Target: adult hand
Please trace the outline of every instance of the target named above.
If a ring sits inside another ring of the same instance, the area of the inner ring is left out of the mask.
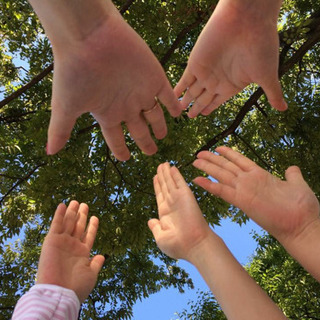
[[[190,189],[176,167],[172,167],[167,163],[158,166],[157,174],[154,179],[154,186],[158,208],[159,219],[153,219],[149,220],[148,224],[153,234],[157,244],[161,251],[173,258],[177,259],[182,258],[190,261],[191,256],[196,247],[208,237],[211,231],[201,212],[196,200]]]
[[[311,225],[319,222],[319,204],[315,195],[304,180],[298,167],[294,166],[288,168],[285,174],[287,180],[283,181],[264,170],[246,157],[227,147],[219,147],[215,150],[221,155],[217,155],[207,151],[200,152],[197,159],[194,163],[195,167],[205,172],[218,181],[217,183],[203,177],[197,177],[194,182],[209,192],[240,208],[251,218],[262,227],[273,235],[283,244],[291,242],[302,233]]]
[[[278,78],[279,50],[279,42],[277,30],[277,19],[282,0],[260,0],[254,1],[220,0],[214,12],[199,37],[191,53],[186,70],[175,88],[175,93],[179,96],[186,90],[181,103],[181,108],[185,110],[193,100],[193,105],[188,114],[192,118],[199,114],[208,115],[231,97],[239,92],[249,84],[254,82],[262,87],[271,105],[276,109],[282,111],[288,108],[284,100]]]
[[[162,67],[147,45],[137,33],[126,23],[110,0],[93,0],[89,2],[73,0],[67,1],[59,0],[55,1],[47,0],[29,0],[39,17],[52,44],[54,57],[54,68],[52,102],[52,113],[48,133],[47,154],[54,154],[63,148],[68,139],[77,118],[84,113],[90,112],[99,123],[105,139],[110,149],[119,160],[129,160],[130,153],[125,143],[122,124],[126,125],[130,135],[144,153],[151,155],[157,151],[157,147],[150,134],[148,125],[150,125],[156,138],[161,139],[166,136],[167,128],[163,112],[156,100],[160,100],[165,105],[172,116],[178,116],[181,112],[178,100],[174,93]]]
[[[98,274],[105,260],[103,256],[99,255],[90,258],[90,252],[95,239],[98,227],[98,218],[92,216],[86,229],[86,225],[88,212],[88,206],[84,204],[79,205],[77,201],[72,201],[67,208],[64,204],[60,204],[56,211],[49,231],[43,244],[38,268],[37,283],[58,285],[72,290],[76,293],[81,304],[86,299],[94,287],[97,279]]]

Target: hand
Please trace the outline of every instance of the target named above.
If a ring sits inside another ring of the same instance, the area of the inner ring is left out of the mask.
[[[185,110],[193,100],[194,102],[188,114],[192,118],[199,114],[208,115],[231,97],[239,92],[249,84],[254,82],[261,86],[265,92],[271,105],[276,109],[282,111],[288,108],[284,100],[278,78],[279,50],[279,42],[277,30],[277,18],[281,2],[277,0],[270,1],[263,0],[249,1],[220,0],[214,12],[199,37],[191,53],[186,70],[175,88],[176,95],[180,96],[186,90],[185,94],[181,102],[181,108]]]
[[[157,147],[150,134],[148,124],[152,127],[155,137],[160,140],[166,136],[167,128],[163,112],[160,106],[155,102],[155,96],[165,105],[172,116],[178,116],[181,112],[178,101],[160,64],[146,44],[134,30],[125,22],[116,9],[110,2],[108,17],[93,30],[87,38],[67,43],[52,40],[55,64],[53,82],[52,112],[48,134],[47,154],[53,154],[59,151],[65,144],[69,137],[76,120],[82,113],[91,112],[100,125],[105,139],[110,149],[119,160],[129,160],[130,152],[126,146],[121,123],[126,125],[132,137],[142,151],[149,155],[157,152]],[[152,110],[144,115],[142,111]]]
[[[166,163],[158,166],[157,174],[154,179],[154,186],[158,208],[159,219],[152,219],[148,221],[148,225],[153,234],[157,244],[161,251],[173,258],[177,259],[182,258],[188,260],[192,253],[199,244],[207,238],[211,231],[201,212],[199,207],[193,194],[181,175],[178,169]]]
[[[72,201],[67,208],[64,204],[60,204],[56,211],[49,231],[43,244],[38,268],[37,283],[58,285],[73,290],[77,295],[81,304],[86,299],[94,287],[97,279],[98,274],[105,260],[103,256],[97,255],[90,259],[90,252],[96,236],[99,221],[96,217],[92,217],[86,229],[86,224],[88,212],[88,206],[84,204],[79,205],[77,201]]]
[[[278,239],[283,244],[293,239],[303,232],[308,226],[319,220],[319,204],[315,195],[304,180],[298,167],[294,166],[288,168],[285,174],[286,181],[280,180],[258,166],[253,162],[237,152],[227,147],[218,147],[216,150],[221,156],[206,151],[198,153],[198,158],[194,163],[195,167],[205,172],[218,181],[218,183],[213,182],[203,177],[197,177],[194,182],[209,192],[242,209],[248,216]]]

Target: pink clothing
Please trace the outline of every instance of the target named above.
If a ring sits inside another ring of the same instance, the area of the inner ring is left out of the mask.
[[[78,319],[78,315],[80,308],[80,303],[74,291],[56,285],[40,284],[35,284],[26,294],[21,297],[15,307],[12,320],[74,320]]]

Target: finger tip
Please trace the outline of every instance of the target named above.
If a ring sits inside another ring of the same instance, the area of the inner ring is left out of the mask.
[[[57,153],[61,150],[63,149],[70,137],[70,134],[52,134],[49,132],[48,131],[48,135],[46,147],[46,151],[47,155],[53,155]]]
[[[45,151],[46,149],[46,154],[47,156],[51,156],[59,152],[62,148],[59,149],[58,147],[58,149],[52,146],[54,145],[47,143],[46,146]]]
[[[62,207],[66,207],[66,205],[65,204],[61,202],[61,203],[58,204],[57,208]]]
[[[69,205],[79,205],[79,202],[76,200],[71,200]]]
[[[168,131],[166,127],[165,129],[164,129],[161,131],[155,133],[155,135],[156,139],[160,140],[164,139],[167,135]]]
[[[114,157],[120,161],[122,162],[127,161],[130,159],[131,155],[129,151],[125,151],[123,152],[113,153]]]
[[[144,153],[148,156],[151,156],[157,153],[158,149],[158,148],[155,144],[154,146],[149,148],[142,152]]]
[[[281,96],[275,97],[272,99],[273,98],[268,98],[270,105],[275,109],[279,111],[284,111],[288,109],[288,107],[287,103],[283,97],[281,92]]]

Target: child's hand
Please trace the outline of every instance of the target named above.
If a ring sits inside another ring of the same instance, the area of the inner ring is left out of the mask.
[[[89,207],[85,204],[79,205],[77,201],[72,201],[67,208],[64,204],[60,204],[56,211],[49,231],[43,244],[38,269],[38,276],[37,283],[58,285],[73,290],[77,295],[81,304],[86,299],[94,287],[97,279],[98,274],[104,262],[104,256],[97,255],[90,259],[90,251],[93,245],[96,235],[99,221],[96,217],[92,217],[86,229],[88,211]]]
[[[253,162],[237,152],[227,147],[218,147],[216,150],[221,156],[206,151],[198,154],[198,159],[194,161],[194,166],[199,169],[204,171],[218,181],[218,183],[213,182],[203,177],[198,177],[193,181],[211,193],[222,198],[226,201],[243,210],[248,216],[278,239],[282,243],[286,241],[290,241],[300,234],[310,225],[319,220],[319,204],[315,195],[304,180],[298,167],[294,166],[288,168],[285,175],[286,181],[280,180],[258,166]]]
[[[211,231],[201,212],[194,196],[186,183],[177,168],[171,166],[167,163],[159,165],[157,173],[154,179],[154,186],[158,207],[159,219],[153,219],[148,222],[150,228],[161,251],[173,258],[177,259],[182,258],[190,261],[190,257],[192,250],[200,244],[208,235]]]

